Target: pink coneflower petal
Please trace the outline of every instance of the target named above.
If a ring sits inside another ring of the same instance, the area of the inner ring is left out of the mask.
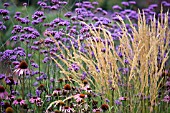
[[[29,70],[30,71],[28,68],[28,66],[26,62],[24,61],[23,61],[21,62],[20,63],[17,69],[13,70],[15,71],[13,72],[19,76],[21,76],[21,75],[29,73],[30,74]]]

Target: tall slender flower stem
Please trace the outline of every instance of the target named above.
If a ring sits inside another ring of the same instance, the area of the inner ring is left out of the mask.
[[[22,84],[22,99],[25,100],[24,92],[25,90],[25,85],[24,80],[25,82],[25,77],[23,73]]]

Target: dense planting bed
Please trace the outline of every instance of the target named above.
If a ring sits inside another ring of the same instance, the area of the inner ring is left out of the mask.
[[[66,12],[67,1],[53,0],[49,1],[46,0],[37,2],[38,9],[31,13],[29,5],[25,2],[20,11],[12,11],[13,3],[3,3],[3,9],[0,9],[0,39],[7,38],[6,43],[1,45],[1,49],[7,45],[13,49],[5,48],[0,54],[0,112],[3,113],[93,113],[131,113],[170,113],[170,70],[169,66],[170,34],[170,14],[163,9],[169,9],[170,3],[163,1],[160,12],[154,12],[158,5],[154,3],[147,8],[141,9],[133,9],[136,3],[136,1],[122,2],[122,8],[118,5],[114,5],[111,11],[104,10],[98,6],[98,2],[87,2],[89,1],[75,3],[75,10]],[[10,33],[9,37],[6,36]]]

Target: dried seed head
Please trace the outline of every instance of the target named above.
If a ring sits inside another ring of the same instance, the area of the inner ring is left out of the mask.
[[[96,112],[94,113],[100,113],[100,110],[96,110]]]
[[[14,113],[14,111],[12,107],[7,107],[5,111],[5,113]]]
[[[28,64],[24,61],[21,61],[19,65],[19,68],[22,69],[27,69],[28,68]]]
[[[98,104],[98,101],[93,100],[92,103],[93,107],[94,106]]]
[[[12,77],[8,77],[8,78],[10,82],[6,84],[10,85],[14,85],[14,79]]]
[[[105,111],[109,109],[109,106],[106,104],[102,104],[101,107],[102,110]]]
[[[83,80],[83,84],[86,85],[88,84],[88,81],[87,80]]]
[[[64,87],[65,90],[71,90],[71,86],[68,84],[67,83]]]
[[[60,101],[59,104],[60,106],[64,106],[66,104],[62,101]]]
[[[58,82],[61,83],[63,82],[63,79],[59,78],[61,79],[58,79]]]
[[[44,84],[40,84],[38,88],[38,90],[44,90],[45,88]]]
[[[50,112],[54,111],[53,110],[53,107],[51,107],[47,110]]]
[[[23,109],[28,109],[28,105],[26,104],[24,104],[22,105]]]
[[[73,79],[73,77],[71,76],[69,76],[69,79]]]
[[[55,110],[54,113],[63,113],[61,111],[57,110]]]
[[[80,98],[84,98],[85,96],[85,94],[80,94]]]
[[[21,102],[23,100],[20,98],[16,100],[19,102]]]
[[[65,106],[64,109],[69,109],[69,106]]]
[[[87,97],[90,98],[92,97],[92,94],[91,93],[87,93]]]
[[[0,85],[0,93],[4,93],[5,92],[5,88],[4,87]]]

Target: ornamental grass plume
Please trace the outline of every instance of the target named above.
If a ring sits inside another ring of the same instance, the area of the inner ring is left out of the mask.
[[[149,21],[151,22],[146,22],[145,14],[139,12],[138,17],[138,27],[133,25],[131,20],[127,21],[130,23],[131,32],[130,34],[125,23],[121,17],[117,16],[119,22],[117,23],[121,30],[119,39],[118,44],[113,41],[112,37],[110,32],[105,29],[102,25],[98,27],[90,26],[83,22],[81,23],[88,27],[92,36],[85,40],[86,48],[87,52],[85,53],[78,50],[81,46],[81,42],[79,36],[77,40],[78,44],[78,47],[75,47],[72,43],[71,49],[68,49],[62,42],[58,41],[58,42],[53,38],[61,54],[66,56],[64,59],[59,56],[61,55],[55,54],[55,55],[60,62],[53,57],[52,58],[60,69],[63,74],[67,76],[72,76],[74,81],[78,83],[83,86],[81,78],[82,73],[87,73],[86,78],[85,78],[95,90],[101,93],[103,97],[113,101],[109,102],[109,106],[114,106],[114,101],[120,97],[124,97],[127,99],[126,102],[128,107],[119,108],[123,111],[130,112],[135,112],[139,111],[144,112],[152,112],[155,110],[159,110],[157,106],[158,102],[157,98],[160,85],[162,81],[161,74],[165,68],[165,64],[168,59],[169,49],[168,51],[169,45],[170,35],[168,23],[168,13],[163,14],[157,21],[155,16]],[[76,64],[79,70],[69,69],[72,65],[72,64]],[[141,94],[147,98],[141,100],[135,95]],[[68,67],[68,69],[64,68],[61,64],[61,60],[64,65]],[[71,39],[76,39],[69,35]]]

